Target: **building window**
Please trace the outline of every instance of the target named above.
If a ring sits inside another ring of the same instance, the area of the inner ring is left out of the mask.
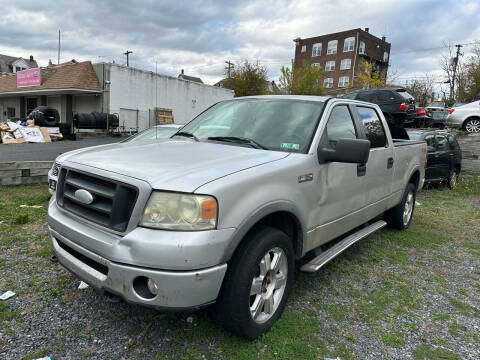
[[[314,68],[315,67],[319,67],[320,65],[320,63],[313,63],[310,65]]]
[[[11,119],[15,118],[15,108],[8,107],[7,110],[7,116],[10,120]]]
[[[337,52],[337,50],[338,40],[333,40],[328,42],[327,53],[328,54],[336,54]]]
[[[325,78],[323,84],[324,88],[332,88],[333,86],[333,78]]]
[[[305,53],[306,51],[306,45],[302,45],[301,50],[302,53]]]
[[[338,87],[342,88],[347,86],[349,82],[349,77],[347,76],[343,76],[339,78]]]
[[[340,66],[340,70],[346,70],[351,68],[351,59],[342,59],[341,62]]]
[[[313,45],[312,52],[312,57],[321,56],[322,47],[322,43],[316,43]]]
[[[335,69],[335,61],[328,61],[326,62],[325,71],[334,71]]]
[[[389,55],[388,52],[384,52],[383,55],[383,60],[384,62],[388,62]]]
[[[365,42],[361,41],[360,40],[359,47],[359,54],[365,54]]]
[[[344,45],[343,52],[347,52],[352,51],[354,50],[355,40],[355,38],[353,37],[349,37],[344,40]]]

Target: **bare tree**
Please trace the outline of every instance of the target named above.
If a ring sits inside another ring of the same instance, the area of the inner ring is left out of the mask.
[[[444,46],[445,50],[444,54],[441,54],[440,65],[447,79],[446,83],[450,84],[449,85],[450,91],[450,98],[454,98],[454,78],[453,80],[454,72],[454,46],[450,44],[444,42]]]
[[[406,87],[411,95],[415,98],[416,102],[423,106],[427,106],[430,102],[434,100],[435,95],[434,88],[435,81],[433,76],[428,73],[427,72],[423,78],[416,79],[411,81],[412,82],[407,83]]]

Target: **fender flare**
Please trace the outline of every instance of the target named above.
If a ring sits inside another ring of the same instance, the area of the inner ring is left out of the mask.
[[[276,212],[286,212],[291,214],[294,218],[298,229],[297,240],[295,251],[295,256],[298,258],[302,257],[305,253],[305,246],[307,237],[306,228],[299,211],[295,204],[293,202],[286,200],[279,200],[267,203],[254,210],[248,217],[244,219],[236,229],[225,252],[225,259],[226,261],[230,260],[238,246],[249,231],[262,219],[267,216]]]

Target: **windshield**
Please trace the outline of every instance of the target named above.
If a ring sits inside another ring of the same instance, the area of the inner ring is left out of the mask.
[[[127,139],[122,142],[133,142],[150,140],[168,138],[180,129],[176,127],[165,127],[159,126],[157,127],[153,127],[145,130]]]
[[[230,137],[231,144],[235,142],[233,138],[239,138],[238,143],[245,144],[245,139],[249,139],[267,149],[298,152],[306,152],[323,106],[323,102],[310,102],[298,100],[275,100],[249,99],[220,102],[204,112],[182,128],[182,132],[190,133],[200,140],[216,137],[215,141],[223,141],[217,137]]]
[[[419,140],[422,134],[421,132],[407,131],[407,132],[409,136],[410,140]]]
[[[444,103],[440,102],[434,102],[432,103],[428,106],[435,107],[444,107]]]

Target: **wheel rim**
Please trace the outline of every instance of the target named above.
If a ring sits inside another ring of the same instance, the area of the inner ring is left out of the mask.
[[[455,186],[457,182],[457,176],[455,172],[451,172],[453,173],[450,176],[450,185],[452,188],[455,187]]]
[[[470,120],[466,125],[465,127],[467,132],[480,132],[480,120]]]
[[[409,192],[405,203],[403,217],[403,222],[405,226],[408,224],[412,215],[414,203],[414,197],[412,192]]]
[[[260,324],[269,320],[274,314],[282,300],[286,287],[288,271],[288,261],[285,253],[283,249],[277,247],[266,252],[260,261],[252,281],[250,292],[250,313],[253,321]]]

